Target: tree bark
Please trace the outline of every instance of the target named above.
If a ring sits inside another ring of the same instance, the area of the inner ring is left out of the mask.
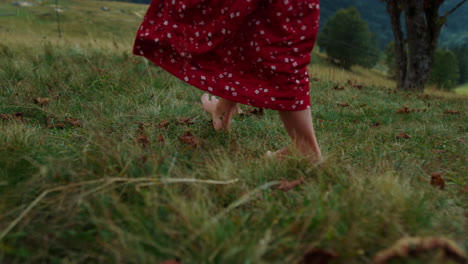
[[[407,67],[407,56],[405,48],[405,42],[401,22],[401,16],[402,10],[400,6],[398,0],[387,0],[387,10],[390,15],[391,23],[395,41],[396,66],[397,66],[396,72],[397,84],[397,89],[403,89],[405,86]]]
[[[452,13],[468,0],[463,0],[451,10],[442,16],[439,16],[439,9],[445,0],[384,0],[387,4],[387,10],[391,19],[392,29],[394,33],[397,65],[397,88],[401,90],[410,91],[422,92],[426,83],[429,78],[433,62],[434,53],[437,47],[441,29],[448,15]],[[404,11],[405,19],[407,39],[405,41],[401,23],[401,16]]]
[[[438,13],[440,6],[443,2],[442,0],[406,0],[402,2],[405,13],[406,28],[407,32],[408,54],[408,60],[407,79],[405,85],[401,88],[404,90],[422,92],[425,84],[429,78],[433,62],[433,58],[437,45],[442,23],[439,18]]]

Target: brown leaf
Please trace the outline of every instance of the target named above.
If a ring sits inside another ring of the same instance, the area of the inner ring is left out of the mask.
[[[12,117],[6,114],[0,114],[0,119],[3,120],[10,120],[11,118]]]
[[[162,134],[159,134],[159,136],[157,140],[157,142],[162,143],[166,142],[165,141],[165,139]]]
[[[49,123],[48,128],[53,129],[64,129],[65,125],[66,124],[60,123],[56,123],[54,124],[50,124]]]
[[[193,118],[181,118],[177,120],[176,123],[182,125],[187,125],[194,124],[193,120],[191,119]]]
[[[162,121],[158,124],[156,125],[160,128],[167,128],[169,124],[169,121],[165,120],[163,121]]]
[[[384,264],[388,263],[392,260],[401,260],[404,258],[413,257],[426,252],[439,249],[443,250],[445,259],[451,259],[459,263],[466,263],[467,257],[461,248],[453,241],[443,237],[407,237],[399,240],[393,245],[390,247],[377,253],[374,257],[373,262],[375,264]]]
[[[250,110],[249,113],[257,116],[263,116],[264,114],[264,109],[262,108],[254,108]]]
[[[275,189],[278,189],[284,192],[288,192],[289,191],[295,187],[303,183],[304,181],[304,179],[302,178],[295,180],[292,181],[282,180],[278,183],[280,184],[276,186]]]
[[[402,108],[398,109],[397,112],[399,114],[408,114],[412,112],[412,109],[408,108],[408,107],[403,105]]]
[[[444,114],[445,114],[460,115],[461,113],[460,111],[450,110],[446,109],[444,112]]]
[[[107,74],[107,70],[100,68],[93,68],[94,72],[95,72],[99,74]]]
[[[445,186],[445,182],[442,178],[441,174],[439,173],[433,172],[435,173],[431,173],[431,185],[438,187],[442,190],[443,190]]]
[[[180,141],[184,142],[184,143],[189,145],[193,147],[197,147],[199,143],[198,139],[194,136],[193,135],[190,131],[188,131],[183,135],[178,137]]]
[[[135,124],[138,124],[138,130],[140,133],[144,133],[144,125],[146,125],[142,122],[138,121],[139,122],[135,122]]]
[[[144,125],[146,125],[142,122],[136,122],[137,125],[138,123],[137,138],[137,142],[140,144],[145,148],[149,146],[150,145],[150,141],[145,131]]]
[[[407,134],[405,133],[401,133],[397,135],[396,138],[397,139],[408,139],[412,138]]]
[[[433,150],[431,151],[437,154],[442,154],[448,152],[447,150]]]
[[[14,113],[13,116],[17,121],[22,122],[23,122],[23,114],[18,112],[16,113]]]
[[[464,138],[460,138],[456,140],[460,143],[466,143],[466,140]]]
[[[348,107],[351,105],[348,103],[339,103],[336,105],[343,107]]]
[[[312,81],[317,82],[321,81],[321,79],[316,77],[315,77],[311,79]]]
[[[77,127],[81,127],[82,125],[82,121],[78,119],[72,118],[66,118],[67,123],[68,123],[73,126]]]
[[[338,256],[339,255],[332,251],[323,249],[312,248],[305,253],[301,262],[301,264],[327,264],[331,262],[334,259],[338,257]]]
[[[32,101],[35,101],[33,102],[41,106],[45,106],[49,104],[50,100],[49,98],[43,98],[37,97],[39,98],[36,98]]]
[[[144,133],[138,135],[137,140],[143,147],[146,147],[150,145],[150,141],[146,134]]]
[[[332,88],[335,90],[339,90],[340,91],[345,89],[345,87],[343,86],[341,86],[337,84],[338,85],[336,85]]]
[[[180,262],[176,259],[171,259],[169,260],[165,260],[165,261],[158,263],[161,264],[181,264],[181,262]]]

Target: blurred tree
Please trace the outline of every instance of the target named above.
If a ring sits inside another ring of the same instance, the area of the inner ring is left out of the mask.
[[[458,85],[460,75],[459,72],[459,65],[457,59],[455,55],[452,51],[448,50],[437,49],[434,55],[434,61],[432,69],[429,80],[429,83],[435,84],[438,88],[445,89],[451,89]]]
[[[452,50],[455,55],[457,59],[459,64],[459,68],[460,76],[459,83],[462,84],[468,83],[468,43],[463,44],[465,45],[461,45],[454,48]]]
[[[352,65],[359,65],[370,68],[374,66],[378,60],[379,52],[376,39],[369,30],[367,23],[361,17],[357,9],[353,8],[341,9],[327,21],[318,37],[317,44],[326,52],[330,59],[334,60],[337,64],[346,69],[350,69]]]
[[[395,46],[395,42],[393,41],[386,46],[385,51],[385,63],[388,69],[388,76],[393,79],[397,78],[396,77],[396,59]]]
[[[394,33],[397,70],[396,72],[397,80],[397,88],[408,91],[414,91],[423,92],[425,83],[428,81],[433,63],[434,53],[437,47],[439,37],[442,26],[446,23],[447,17],[464,4],[468,0],[462,0],[454,7],[440,16],[439,11],[440,7],[447,0],[381,0],[387,4],[387,10],[390,16],[391,20],[392,29]],[[406,31],[406,40],[404,36],[403,24],[401,18],[404,12]]]

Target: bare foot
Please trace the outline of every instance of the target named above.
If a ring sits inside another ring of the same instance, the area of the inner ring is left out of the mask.
[[[290,148],[286,147],[284,148],[283,148],[274,152],[268,151],[267,150],[266,156],[267,158],[272,159],[281,159],[288,155],[289,153],[289,149]]]
[[[206,93],[202,95],[201,99],[202,105],[204,110],[210,114],[211,114],[213,122],[213,126],[216,131],[223,129],[223,123],[221,118],[222,114],[217,111],[218,110],[217,106],[219,102],[219,101],[215,96],[211,96],[211,99],[209,94]]]
[[[323,157],[322,159],[321,154],[318,158],[315,153],[310,153],[308,152],[307,154],[300,152],[296,149],[290,150],[290,147],[285,147],[281,149],[274,152],[268,151],[266,152],[265,157],[269,159],[281,160],[287,156],[290,155],[298,155],[306,158],[314,165],[318,165],[323,162]]]

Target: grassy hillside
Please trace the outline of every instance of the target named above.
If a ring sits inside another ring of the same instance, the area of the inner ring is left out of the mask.
[[[178,259],[182,263],[297,263],[304,258],[315,259],[325,255],[334,256],[334,263],[370,263],[378,253],[405,237],[445,237],[458,246],[444,246],[448,251],[455,252],[454,247],[466,251],[467,172],[467,97],[405,94],[393,91],[394,84],[378,73],[357,68],[350,72],[340,70],[326,64],[320,54],[315,54],[314,64],[310,66],[312,109],[319,140],[326,158],[320,166],[313,166],[295,156],[279,161],[264,159],[264,152],[282,147],[289,142],[276,112],[267,110],[263,115],[250,113],[250,108],[243,106],[246,115],[235,117],[231,132],[217,133],[210,127],[210,118],[202,111],[199,101],[200,91],[175,79],[143,59],[130,54],[133,35],[144,8],[138,5],[85,1],[68,1],[63,14],[64,39],[56,39],[54,22],[40,15],[53,7],[46,5],[32,9],[12,7],[7,1],[0,0],[0,12],[16,12],[18,16],[0,17],[0,248],[0,263],[158,263],[170,259]],[[404,256],[392,263],[450,263],[439,250],[433,249],[413,257]],[[284,180],[299,184],[288,191]],[[104,5],[111,8],[107,13],[98,9]],[[111,13],[122,8],[125,13]]]

